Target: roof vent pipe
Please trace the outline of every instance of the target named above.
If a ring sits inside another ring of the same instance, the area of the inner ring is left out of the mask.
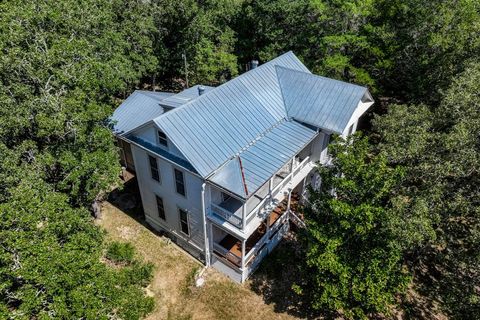
[[[250,63],[250,68],[251,70],[256,68],[256,66],[257,68],[259,64],[258,60],[252,60]]]
[[[199,96],[203,94],[205,91],[205,87],[201,85],[199,86],[198,87],[198,94]]]

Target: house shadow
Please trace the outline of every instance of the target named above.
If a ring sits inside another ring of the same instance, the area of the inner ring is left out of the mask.
[[[280,243],[262,262],[259,267],[250,278],[249,285],[252,290],[257,294],[263,297],[265,303],[273,306],[275,312],[280,313],[286,313],[293,316],[304,319],[333,319],[334,315],[320,312],[311,308],[308,297],[304,294],[295,289],[304,281],[300,278],[299,266],[301,262],[299,244],[291,232],[289,236],[285,237]]]
[[[124,182],[121,187],[115,189],[111,191],[108,195],[106,200],[111,204],[121,211],[125,213],[143,225],[146,225],[145,218],[141,198],[139,189],[136,177],[130,174],[127,178],[123,178]]]

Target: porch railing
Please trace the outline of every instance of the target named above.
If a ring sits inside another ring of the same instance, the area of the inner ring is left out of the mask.
[[[284,189],[299,172],[309,164],[310,157],[308,156],[295,166],[292,171],[289,175],[285,177],[286,178],[274,188],[273,188],[271,192],[273,198],[279,191]],[[267,209],[267,205],[272,199],[269,197],[265,197],[247,216],[247,220],[246,225],[260,212]],[[276,206],[273,206],[272,208],[272,209]]]
[[[271,196],[264,197],[257,206],[247,214],[245,224],[246,225],[252,221],[258,214],[262,213],[269,214],[269,212],[275,208],[275,205],[271,205],[274,198],[278,193],[279,191],[283,190],[290,184],[294,177],[300,173],[310,162],[310,157],[306,157],[302,162],[295,162],[292,171],[276,186],[271,190]],[[242,228],[242,217],[236,215],[232,212],[217,205],[212,203],[211,206],[211,212],[214,214],[227,221],[238,228]]]
[[[241,257],[239,257],[236,255],[230,252],[230,251],[219,244],[214,242],[213,247],[214,251],[218,254],[224,257],[229,261],[233,263],[239,267],[241,266]]]
[[[242,218],[227,210],[215,204],[211,204],[211,211],[215,214],[239,228],[242,226]]]
[[[275,233],[279,228],[279,226],[283,224],[288,218],[288,214],[286,210],[282,215],[273,225],[269,227],[267,231],[262,237],[252,248],[245,256],[245,264],[248,265],[258,252],[261,247],[267,242],[270,240],[271,235]]]

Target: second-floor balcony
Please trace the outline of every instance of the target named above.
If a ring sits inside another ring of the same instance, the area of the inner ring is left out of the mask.
[[[244,230],[248,227],[255,228],[265,219],[288,194],[288,192],[300,184],[312,169],[314,165],[309,156],[302,159],[299,155],[292,159],[283,167],[266,183],[253,195],[246,201],[242,201],[239,199],[216,190],[213,191],[218,192],[217,196],[212,198],[209,212],[211,216],[216,217],[226,222],[240,230]],[[254,219],[256,223],[253,223]]]

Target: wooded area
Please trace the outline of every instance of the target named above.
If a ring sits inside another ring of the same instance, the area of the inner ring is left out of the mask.
[[[108,119],[115,107],[135,88],[182,89],[186,77],[182,53],[187,57],[189,83],[217,85],[245,71],[251,58],[265,62],[291,49],[314,73],[368,86],[377,100],[362,133],[346,142],[339,140],[332,146],[333,166],[319,169],[325,185],[312,195],[306,214],[308,229],[301,237],[305,260],[299,264],[299,283],[293,288],[308,304],[326,314],[357,318],[387,315],[395,308],[409,308],[405,298],[413,280],[441,302],[441,309],[453,319],[478,319],[480,312],[480,4],[478,0],[296,0],[155,0],[145,1],[123,0],[21,0],[0,2],[0,222],[0,318],[70,318],[107,319],[113,317],[140,319],[154,308],[152,299],[143,295],[152,273],[152,266],[135,260],[131,248],[105,242],[104,233],[91,222],[90,205],[119,184],[120,166]]]

